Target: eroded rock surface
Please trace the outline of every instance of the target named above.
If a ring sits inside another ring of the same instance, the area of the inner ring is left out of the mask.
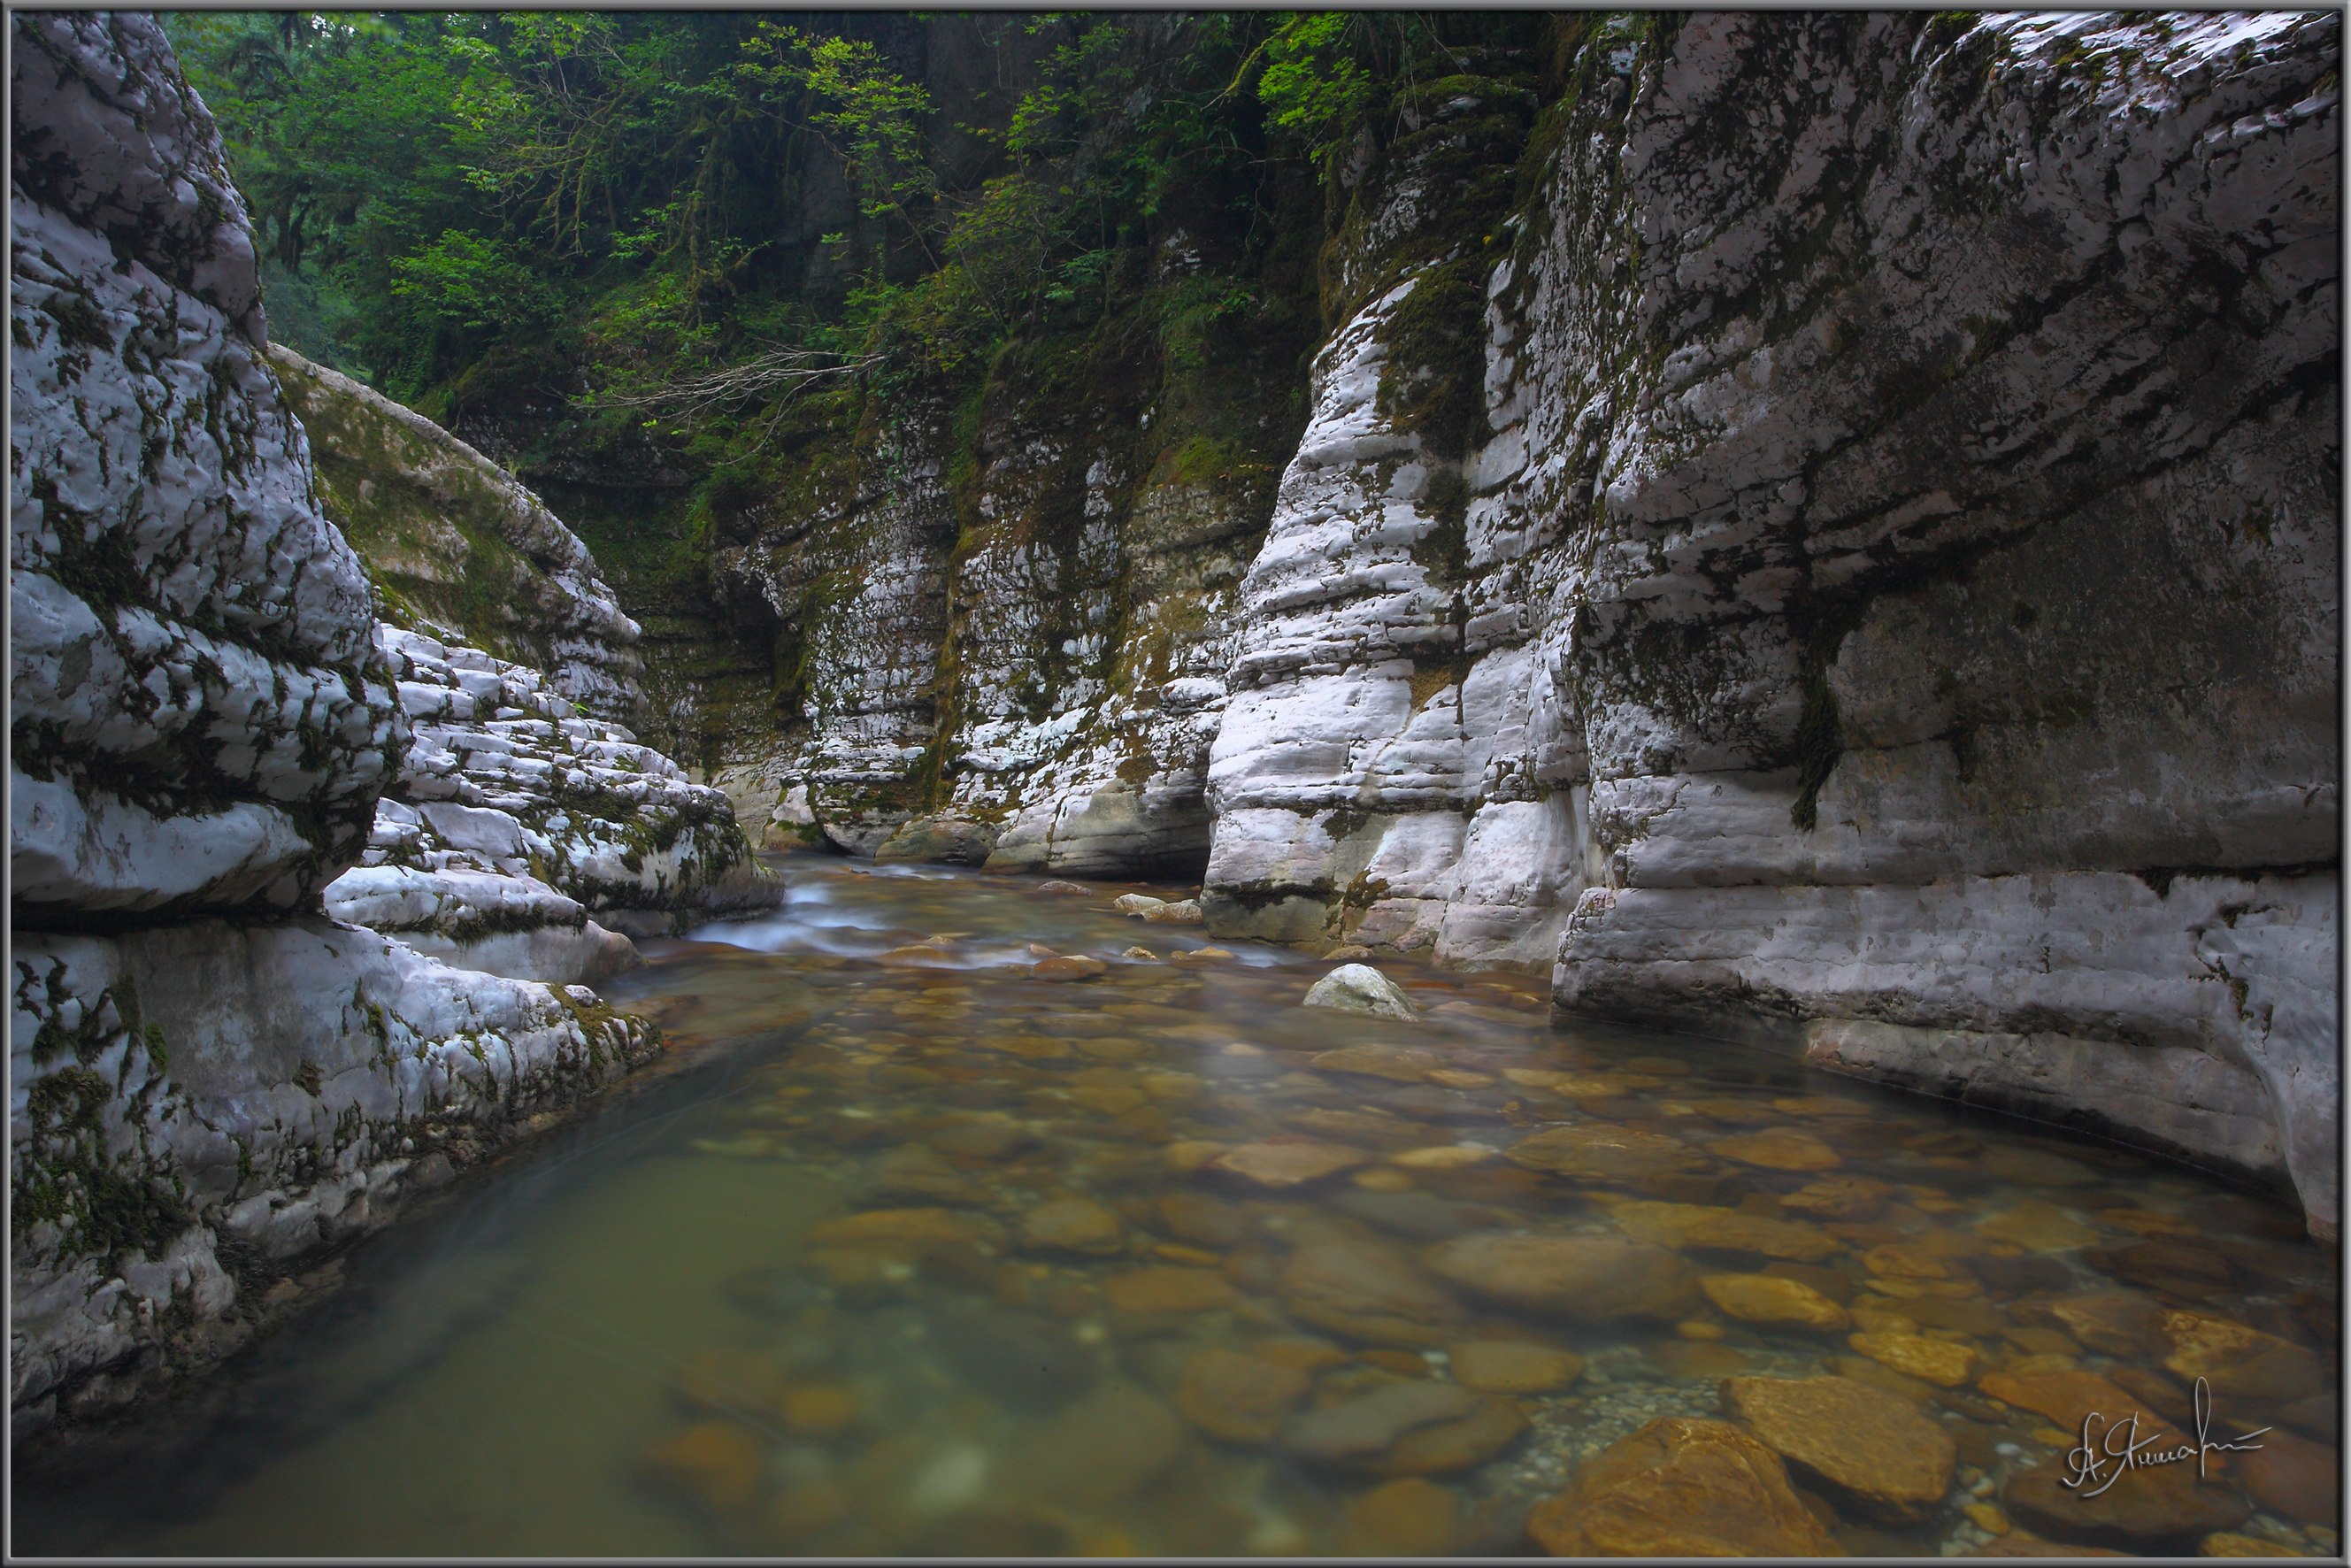
[[[312,363],[279,343],[267,350],[288,403],[308,434],[321,507],[365,560],[392,623],[544,671],[550,692],[595,717],[625,726],[643,722],[641,628],[624,612],[585,545],[536,495],[477,451],[433,422],[329,368]]]
[[[249,226],[207,112],[181,78],[159,30],[141,17],[58,14],[16,23],[12,167],[11,896],[16,919],[53,925],[301,906],[357,852],[406,738],[370,635],[374,612],[362,566],[316,505],[305,440],[267,367]]]
[[[1313,412],[1243,593],[1230,704],[1209,764],[1217,824],[1205,904],[1212,930],[1432,948],[1442,958],[1552,956],[1562,1006],[1786,1042],[1806,1032],[1822,1064],[2107,1131],[2296,1185],[2316,1228],[2334,1226],[2335,860],[2336,455],[2336,20],[2317,15],[2175,19],[1723,16],[1644,40],[1626,31],[1591,44],[1537,199],[1506,218],[1507,256],[1482,221],[1416,243],[1438,193],[1395,148],[1362,261],[1374,287],[1316,361]],[[1479,300],[1483,428],[1451,452],[1399,392],[1399,375],[1442,377],[1412,302],[1468,266]]]
[[[266,1315],[272,1281],[388,1218],[398,1202],[654,1055],[659,1036],[576,985],[559,988],[446,966],[399,942],[327,919],[320,890],[368,853],[380,798],[400,779],[450,810],[438,831],[452,850],[482,854],[502,808],[563,797],[580,810],[625,797],[643,855],[582,827],[549,836],[546,869],[582,896],[488,865],[470,914],[508,929],[592,931],[582,907],[674,905],[682,894],[728,885],[746,857],[722,800],[538,690],[538,676],[486,657],[387,668],[368,572],[320,506],[308,443],[269,365],[250,229],[209,119],[149,16],[85,13],[13,17],[12,819],[11,1407],[16,1434],[116,1407],[240,1343]],[[477,693],[489,701],[473,747],[446,745],[453,711]],[[413,746],[409,713],[431,719]]]
[[[560,983],[598,978],[638,961],[623,933],[667,933],[678,921],[775,903],[777,880],[756,865],[723,792],[687,781],[680,768],[619,725],[579,714],[538,671],[386,625],[377,633],[414,737],[397,782],[385,797],[361,862],[325,890],[328,912],[475,968]]]

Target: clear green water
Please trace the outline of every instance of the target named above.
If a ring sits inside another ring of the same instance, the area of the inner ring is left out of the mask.
[[[2276,1206],[2191,1172],[2022,1124],[1825,1078],[1753,1049],[1549,1020],[1541,977],[1464,975],[1389,962],[1421,1013],[1398,1022],[1299,1006],[1327,964],[1248,943],[1201,964],[1122,959],[1138,943],[1165,959],[1207,946],[1198,930],[1127,920],[1093,896],[1040,894],[1029,881],[793,856],[782,911],[649,947],[654,964],[608,991],[659,1016],[683,1063],[658,1082],[458,1185],[345,1259],[341,1287],[204,1390],[96,1446],[16,1476],[15,1549],[31,1553],[518,1555],[1508,1552],[1522,1550],[1527,1507],[1571,1481],[1579,1461],[1658,1415],[1719,1416],[1724,1376],[1849,1375],[1899,1393],[1959,1446],[1951,1491],[1924,1520],[1891,1526],[1821,1486],[1815,1502],[1849,1552],[1938,1554],[1993,1540],[1964,1513],[2061,1449],[2047,1418],[1988,1396],[1984,1373],[2064,1367],[2177,1386],[2161,1342],[2081,1344],[2051,1308],[2093,1290],[2248,1325],[2305,1348],[2334,1382],[2338,1261]],[[1843,1306],[1834,1330],[1749,1322],[1698,1297],[1657,1322],[1509,1306],[1424,1272],[1425,1248],[1452,1237],[1510,1228],[1640,1237],[1677,1247],[1698,1274],[1777,1272]],[[1299,1420],[1405,1382],[1452,1383],[1465,1345],[1490,1340],[1574,1352],[1581,1375],[1432,1430],[1442,1440],[1340,1461],[1291,1436]],[[1572,1177],[1512,1162],[1513,1144],[1554,1124],[1621,1127],[1680,1140],[1687,1169]],[[1273,1187],[1212,1163],[1222,1148],[1302,1141],[1354,1162],[1311,1181]],[[1846,1340],[1874,1327],[1967,1351],[1957,1385],[1902,1380]],[[2239,1527],[2287,1548],[2329,1550],[2334,1538],[2269,1495]],[[1293,1401],[1250,1416],[1212,1350],[1252,1354]],[[1435,1051],[1376,1076],[1314,1057],[1343,1046]],[[1029,944],[1110,961],[1097,978],[1040,980]],[[2279,1422],[2291,1399],[2221,1391],[2225,1416]],[[1781,1222],[1764,1252],[1693,1207]],[[1865,1177],[1859,1207],[1821,1204],[1827,1178]],[[2304,1445],[2334,1455],[2322,1420],[2294,1406]],[[1363,1466],[1421,1469],[1404,1486]]]

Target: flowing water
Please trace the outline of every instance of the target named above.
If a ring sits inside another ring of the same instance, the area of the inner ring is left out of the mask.
[[[1843,1376],[1890,1394],[1949,1439],[1948,1492],[1896,1510],[1798,1467],[1812,1508],[1849,1552],[1933,1554],[1983,1547],[2014,1527],[2151,1548],[2219,1527],[2288,1550],[2331,1552],[2334,1405],[2338,1262],[2271,1201],[2115,1148],[1831,1078],[1748,1047],[1549,1019],[1542,978],[1384,964],[1418,1009],[1409,1022],[1299,1005],[1328,963],[1113,913],[1113,886],[1057,894],[1023,880],[790,855],[781,910],[648,947],[652,967],[606,989],[660,1019],[684,1065],[445,1193],[349,1256],[328,1298],[178,1407],[15,1479],[17,1552],[120,1554],[1417,1554],[1522,1551],[1529,1506],[1570,1483],[1583,1460],[1658,1416],[1722,1416],[1725,1378]],[[2182,1424],[2193,1373],[2212,1372],[2216,1421],[2273,1425],[2273,1457],[2204,1481],[2160,1538],[2032,1483],[2072,1442],[2072,1412],[2032,1391],[2074,1372]],[[1535,1260],[1459,1239],[1531,1230],[1601,1273],[1565,1290]],[[1039,949],[1104,959],[1102,974],[1047,979]]]

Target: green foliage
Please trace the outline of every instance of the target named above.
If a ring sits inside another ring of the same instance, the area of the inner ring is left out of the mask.
[[[1304,139],[1315,159],[1326,157],[1349,139],[1381,95],[1376,79],[1349,47],[1350,35],[1360,37],[1371,30],[1374,20],[1365,13],[1306,13],[1284,19],[1269,43],[1257,90],[1274,124]]]

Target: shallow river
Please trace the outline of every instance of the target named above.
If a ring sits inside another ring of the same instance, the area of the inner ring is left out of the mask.
[[[1725,1379],[1843,1377],[1889,1394],[1949,1441],[1859,1460],[1949,1485],[1933,1498],[1797,1467],[1806,1507],[1853,1552],[1938,1554],[2044,1537],[2191,1552],[2215,1531],[2290,1550],[2332,1552],[2337,1261],[2274,1203],[2124,1151],[1822,1076],[1762,1051],[1548,1019],[1542,979],[1384,964],[1419,1009],[1410,1022],[1299,1005],[1327,964],[1118,915],[1111,885],[1056,894],[1030,881],[790,855],[782,910],[664,944],[608,995],[659,1017],[681,1063],[657,1081],[455,1186],[345,1259],[340,1287],[179,1409],[16,1482],[17,1552],[122,1554],[1432,1553],[1521,1552],[1529,1506],[1567,1486],[1583,1460],[1658,1416],[1723,1416]],[[2048,1479],[2077,1436],[2085,1387],[2186,1427],[2194,1373],[2212,1374],[2212,1435],[2269,1424],[2268,1446],[2105,1511]],[[1098,977],[1040,978],[1034,946],[1109,961]],[[1517,1230],[1546,1239],[1531,1249],[1469,1241]]]

